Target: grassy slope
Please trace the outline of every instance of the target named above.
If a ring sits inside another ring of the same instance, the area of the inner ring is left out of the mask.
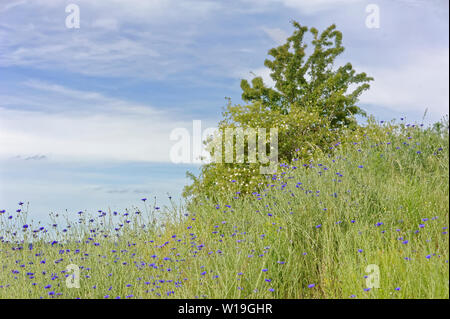
[[[266,189],[247,198],[242,198],[237,194],[230,194],[227,201],[199,205],[183,218],[171,215],[161,233],[148,230],[150,212],[120,216],[121,221],[116,223],[110,213],[73,225],[65,235],[69,243],[49,245],[49,234],[42,234],[31,251],[26,244],[20,251],[11,248],[22,246],[5,241],[0,246],[0,298],[56,297],[65,298],[141,297],[148,298],[351,298],[449,298],[448,242],[449,200],[448,135],[443,138],[434,133],[413,128],[398,138],[387,134],[378,144],[371,140],[337,146],[333,157],[325,157],[308,168],[297,162],[282,168],[279,175],[268,182]],[[81,266],[81,289],[66,289],[64,270],[69,263]],[[0,216],[2,233],[26,222],[18,217],[8,220],[6,212]],[[366,289],[370,273],[369,264],[379,268],[379,288]],[[88,233],[80,243],[71,240],[76,229]],[[108,234],[119,223],[123,224],[118,238]],[[37,227],[30,226],[25,233]]]

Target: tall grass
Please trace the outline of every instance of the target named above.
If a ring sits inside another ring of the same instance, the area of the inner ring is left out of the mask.
[[[449,298],[448,234],[449,208],[449,181],[448,134],[411,126],[397,130],[380,130],[378,137],[364,137],[357,142],[337,143],[333,155],[320,157],[317,161],[306,163],[298,161],[280,165],[279,173],[248,197],[237,194],[218,194],[222,200],[212,201],[206,199],[186,212],[180,207],[160,209],[147,201],[142,202],[143,208],[120,213],[100,211],[92,216],[82,211],[77,220],[54,216],[54,224],[47,226],[27,222],[24,204],[14,213],[0,211],[0,298],[335,298]],[[66,288],[66,278],[72,276],[66,268],[70,263],[80,267],[80,288]],[[376,281],[373,270],[379,270],[379,285],[370,285]]]

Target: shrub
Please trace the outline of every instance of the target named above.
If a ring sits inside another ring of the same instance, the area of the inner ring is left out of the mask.
[[[335,60],[344,50],[342,43],[342,35],[333,24],[321,33],[314,28],[309,29],[294,21],[294,32],[284,45],[272,49],[268,52],[274,59],[265,61],[265,65],[272,70],[271,76],[275,83],[275,88],[266,87],[261,77],[255,77],[250,83],[246,80],[241,81],[242,99],[248,104],[242,105],[232,105],[230,100],[223,114],[224,118],[219,124],[219,134],[223,134],[227,128],[266,128],[266,137],[269,141],[269,129],[278,129],[278,161],[290,162],[294,157],[309,160],[317,153],[327,152],[345,130],[358,130],[355,114],[366,115],[356,104],[361,93],[369,88],[368,82],[374,80],[363,73],[357,74],[350,63],[336,68]],[[268,176],[260,175],[260,165],[256,163],[225,163],[222,155],[222,161],[210,163],[203,166],[199,177],[188,173],[194,182],[184,189],[183,196],[192,199],[201,194],[211,198],[217,197],[218,190],[238,191],[245,194],[261,185]],[[304,42],[304,36],[309,31],[312,36],[313,51],[308,57],[305,50],[307,46]],[[248,151],[255,151],[257,146],[252,144],[248,150],[249,140],[245,135],[245,150],[244,159],[248,160]],[[208,146],[217,141],[217,137],[222,135],[217,135],[205,142]],[[270,145],[266,142],[266,150],[270,150]]]

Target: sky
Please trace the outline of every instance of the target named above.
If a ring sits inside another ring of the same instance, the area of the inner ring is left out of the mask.
[[[447,0],[401,0],[379,1],[349,0],[126,0],[71,1],[57,0],[0,0],[0,209],[15,210],[19,200],[29,204],[30,217],[44,220],[49,212],[68,212],[71,216],[80,210],[121,210],[141,205],[140,199],[157,197],[158,203],[167,204],[167,193],[178,199],[183,186],[190,182],[184,177],[187,170],[198,173],[199,166],[194,164],[174,164],[170,158],[170,151],[175,142],[170,139],[171,130],[184,127],[191,133],[194,120],[200,120],[203,128],[214,127],[219,121],[228,96],[235,104],[242,103],[239,83],[242,78],[251,79],[254,74],[262,76],[267,85],[274,85],[264,64],[269,49],[284,43],[293,30],[291,20],[322,30],[334,23],[343,34],[344,53],[339,57],[338,63],[351,62],[357,72],[364,72],[375,78],[370,89],[360,97],[360,106],[379,120],[406,118],[409,122],[421,122],[426,109],[425,124],[436,122],[449,112],[449,5]],[[71,4],[78,5],[80,16],[79,28],[68,28],[66,7]],[[375,5],[379,14],[379,24],[368,28],[367,19],[373,12],[370,5]]]

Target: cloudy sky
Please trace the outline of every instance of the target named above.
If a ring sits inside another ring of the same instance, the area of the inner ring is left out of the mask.
[[[402,0],[380,1],[348,0],[130,0],[67,1],[61,0],[0,0],[0,209],[14,209],[18,201],[29,201],[32,214],[41,217],[52,211],[68,210],[72,213],[82,209],[123,209],[139,203],[140,198],[157,196],[163,201],[167,191],[176,197],[186,182],[185,171],[198,169],[193,165],[177,165],[170,162],[170,149],[175,143],[168,138],[172,129],[183,127],[192,132],[192,120],[201,120],[204,128],[214,126],[220,119],[226,96],[240,104],[240,78],[250,78],[252,73],[260,75],[270,84],[269,72],[265,69],[263,63],[269,49],[283,43],[293,30],[289,21],[296,20],[305,25],[323,29],[333,23],[343,32],[346,51],[340,58],[340,63],[351,62],[358,72],[365,72],[375,78],[371,89],[361,97],[361,106],[379,119],[388,120],[404,116],[411,121],[421,121],[424,110],[428,109],[426,124],[438,120],[448,112],[449,102],[448,85],[449,50],[448,17],[448,0]],[[74,3],[80,8],[80,28],[66,28],[67,5]],[[367,28],[368,4],[375,4],[379,10],[379,28]]]

